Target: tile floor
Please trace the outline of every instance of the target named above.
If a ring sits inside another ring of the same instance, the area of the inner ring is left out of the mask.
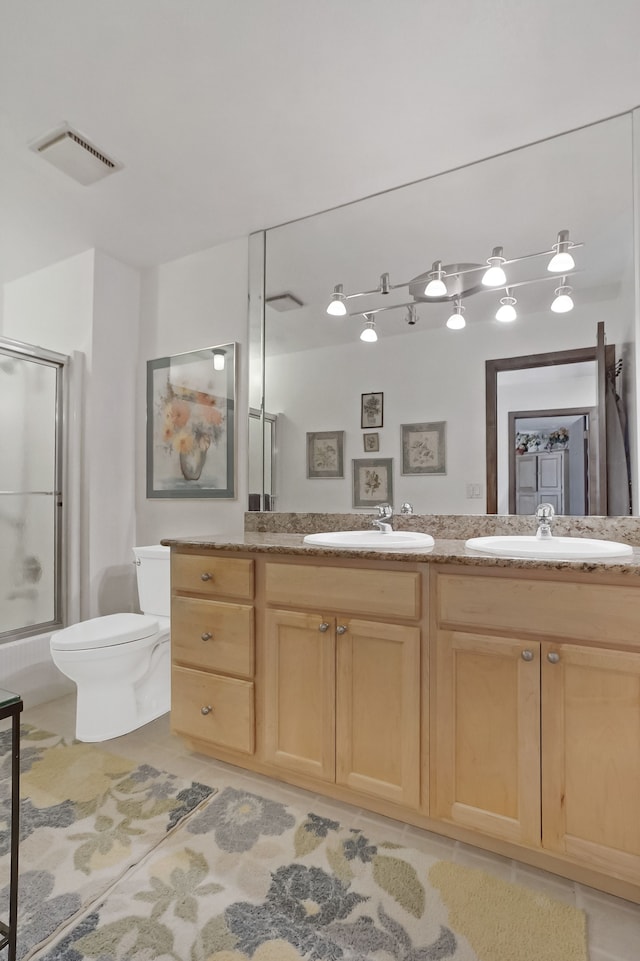
[[[475,848],[371,813],[234,767],[198,754],[189,754],[180,739],[170,733],[168,715],[135,732],[100,745],[106,749],[140,762],[146,762],[182,777],[187,777],[214,786],[232,784],[278,800],[311,807],[314,811],[362,827],[369,825],[379,834],[383,831],[389,840],[427,850],[440,857],[488,871],[503,879],[517,882],[584,909],[588,917],[589,961],[640,961],[640,906],[624,901],[587,887]],[[69,696],[24,710],[23,721],[72,738],[75,728],[75,695]]]

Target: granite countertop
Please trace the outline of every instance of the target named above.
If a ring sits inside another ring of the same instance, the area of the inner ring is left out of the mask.
[[[640,548],[634,547],[633,554],[627,557],[570,561],[510,558],[478,553],[467,549],[464,540],[458,539],[436,538],[433,547],[416,550],[387,551],[320,547],[316,545],[308,545],[303,542],[304,533],[258,532],[237,532],[237,533],[167,538],[161,540],[162,545],[174,547],[187,547],[235,552],[283,554],[311,557],[358,558],[369,561],[374,560],[437,563],[453,563],[468,566],[531,568],[547,570],[568,570],[617,574],[640,575]]]

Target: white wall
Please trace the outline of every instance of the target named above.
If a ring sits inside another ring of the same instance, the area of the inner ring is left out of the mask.
[[[155,543],[164,537],[198,535],[242,530],[247,499],[247,454],[248,290],[248,238],[243,238],[146,271],[144,276],[136,391],[136,510],[138,543]],[[236,499],[159,499],[146,497],[146,366],[148,360],[230,342],[237,342],[236,424],[237,428]]]

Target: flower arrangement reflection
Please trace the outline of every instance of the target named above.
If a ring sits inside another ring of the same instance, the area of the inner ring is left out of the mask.
[[[224,417],[217,398],[204,392],[174,386],[168,382],[165,394],[161,397],[162,415],[162,439],[166,449],[170,452],[178,452],[181,470],[186,480],[197,480],[200,476],[209,448],[216,445],[222,436]]]

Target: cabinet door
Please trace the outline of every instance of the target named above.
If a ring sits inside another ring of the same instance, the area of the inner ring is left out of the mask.
[[[542,705],[543,847],[560,852],[621,878],[640,883],[640,653],[609,651],[578,645],[552,645],[546,642],[543,646],[542,677]]]
[[[540,646],[538,642],[524,642],[511,637],[497,637],[441,630],[437,634],[435,697],[435,748],[432,766],[432,815],[511,841],[540,847]]]
[[[316,614],[270,610],[265,614],[265,755],[268,761],[278,766],[333,782],[335,774],[335,621]]]
[[[420,630],[416,627],[402,626],[337,617],[337,664],[336,781],[352,789],[417,808],[420,794]]]

